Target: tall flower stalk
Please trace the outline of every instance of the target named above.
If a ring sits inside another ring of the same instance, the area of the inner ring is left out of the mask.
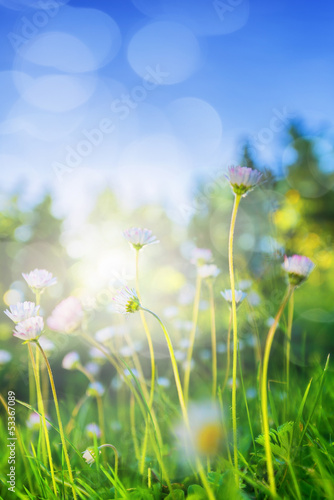
[[[282,267],[286,271],[289,285],[280,307],[272,325],[269,330],[267,337],[264,353],[262,369],[261,390],[261,405],[265,451],[266,457],[269,486],[272,495],[276,496],[276,488],[270,440],[270,435],[268,413],[268,392],[267,388],[268,372],[268,367],[271,349],[274,337],[279,321],[288,302],[294,292],[295,288],[301,285],[308,277],[314,267],[313,261],[304,256],[294,255],[291,257],[285,257]],[[291,323],[290,328],[292,328],[292,314],[290,309],[289,320]]]
[[[212,357],[212,397],[214,401],[217,396],[217,347],[216,330],[215,307],[213,286],[212,281],[208,282],[209,291],[210,311],[211,333]]]
[[[191,370],[191,364],[194,346],[197,326],[199,307],[202,279],[200,275],[197,275],[196,282],[196,287],[194,301],[193,305],[192,322],[192,327],[189,340],[189,345],[187,353],[186,364],[184,375],[184,381],[183,385],[184,389],[184,394],[185,402],[188,403],[189,393],[190,374]]]
[[[232,421],[233,435],[234,463],[236,470],[238,466],[237,432],[237,422],[236,399],[236,389],[237,367],[237,349],[238,345],[237,322],[235,290],[235,283],[233,259],[233,250],[234,232],[237,213],[241,198],[240,194],[236,194],[234,201],[230,227],[229,240],[229,268],[230,280],[232,295],[232,314],[233,336],[233,350],[232,373]]]
[[[227,178],[233,191],[235,196],[231,219],[229,238],[229,270],[232,295],[232,314],[233,336],[232,389],[232,420],[233,434],[234,456],[234,464],[236,469],[238,469],[237,429],[236,393],[237,363],[237,351],[238,345],[237,322],[235,288],[235,283],[233,257],[233,243],[236,218],[241,198],[246,196],[260,181],[262,174],[257,170],[245,167],[238,166],[229,168]],[[238,476],[236,475],[236,480],[238,483]]]
[[[135,290],[125,287],[118,294],[114,299],[115,305],[115,309],[119,312],[125,314],[130,314],[141,310],[146,312],[153,316],[159,323],[163,331],[169,351],[176,387],[182,414],[186,428],[191,437],[191,432],[189,419],[178,368],[173,346],[167,330],[160,318],[152,311],[142,306],[137,295]],[[214,495],[208,482],[201,463],[198,457],[196,457],[196,462],[202,482],[208,496],[209,500],[214,500]]]
[[[145,246],[157,243],[159,242],[150,229],[132,228],[123,233],[124,236],[135,251],[136,283],[136,292],[140,301],[141,299],[139,281],[139,253]],[[153,403],[155,387],[155,359],[153,343],[149,328],[142,310],[140,310],[141,319],[146,336],[150,353],[151,367],[151,384],[148,402],[148,407],[151,411]],[[145,427],[145,431],[139,470],[142,475],[144,472],[148,438],[150,422],[149,421],[149,417],[147,417],[147,421]]]
[[[214,290],[213,286],[214,280],[218,275],[220,271],[215,264],[209,264],[202,266],[198,269],[198,273],[201,278],[205,279],[209,292],[210,314],[211,336],[212,362],[212,399],[215,400],[217,396],[217,349],[216,326],[216,315],[215,311]]]
[[[148,404],[148,408],[151,410],[153,403],[155,387],[155,359],[153,343],[149,328],[145,318],[144,312],[140,309],[140,315],[143,326],[146,336],[149,348],[151,364],[151,384]],[[140,473],[143,474],[145,467],[145,460],[147,448],[148,437],[150,422],[148,417],[145,427],[145,431],[140,463]],[[139,285],[139,249],[136,249],[136,290],[139,300],[141,300]]]
[[[268,381],[268,368],[270,353],[275,333],[280,319],[287,303],[292,292],[293,288],[289,286],[284,298],[272,325],[271,326],[268,333],[265,347],[262,368],[261,391],[261,403],[262,419],[264,439],[265,451],[269,484],[270,490],[274,497],[276,494],[276,489],[270,440],[270,435],[268,413],[268,391],[267,387]]]
[[[36,343],[44,359],[47,369],[48,373],[55,406],[58,423],[60,436],[61,438],[62,446],[68,471],[70,481],[72,484],[72,491],[74,500],[76,500],[77,496],[73,483],[73,475],[69,458],[66,443],[62,422],[60,414],[58,399],[54,382],[54,380],[50,364],[37,338]]]
[[[47,426],[46,422],[45,413],[41,391],[40,381],[38,376],[37,367],[30,342],[28,342],[28,346],[29,354],[34,375],[35,378],[36,388],[39,404],[38,408],[41,415],[41,423],[43,430],[43,435],[42,439],[45,439],[51,476],[52,480],[53,489],[56,497],[58,494],[58,490],[57,490],[53,463],[51,450],[50,443]]]
[[[288,322],[287,326],[286,347],[286,391],[287,413],[289,416],[289,397],[290,375],[290,361],[291,341],[292,329],[294,309],[294,289],[293,289],[290,296],[288,307]]]

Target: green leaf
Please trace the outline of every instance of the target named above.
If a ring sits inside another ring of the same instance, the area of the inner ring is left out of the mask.
[[[281,458],[285,460],[289,459],[291,443],[294,422],[287,422],[277,428],[277,431],[273,429],[270,430],[270,444],[272,453]],[[264,437],[262,433],[255,441],[264,447]]]
[[[188,488],[187,493],[188,491],[188,497],[186,498],[193,500],[207,500],[207,495],[205,491],[201,486],[197,485],[190,485]]]
[[[185,495],[183,490],[179,489],[175,489],[174,491],[173,489],[173,497],[171,493],[169,493],[165,498],[165,500],[173,500],[174,497],[174,500],[183,500],[185,499]]]

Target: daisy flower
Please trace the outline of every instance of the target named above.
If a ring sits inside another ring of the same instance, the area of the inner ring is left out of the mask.
[[[191,458],[195,453],[202,457],[215,457],[220,450],[223,438],[223,431],[220,412],[218,406],[205,401],[204,404],[189,404],[189,419],[191,423],[191,433],[190,437],[183,420],[175,429],[175,433],[182,451],[186,450]]]
[[[247,192],[253,190],[259,183],[262,176],[262,173],[255,169],[250,168],[246,167],[236,166],[232,166],[228,168],[228,173],[226,176],[230,184],[233,191],[236,195],[246,196]]]
[[[93,437],[94,435],[98,438],[101,437],[101,431],[98,425],[94,423],[91,423],[87,425],[85,429],[86,432],[89,437]]]
[[[11,361],[12,357],[11,353],[5,350],[0,350],[0,367],[3,364],[5,364]]]
[[[80,362],[80,357],[78,353],[76,352],[68,352],[70,353],[66,354],[62,361],[62,366],[64,369],[71,370],[76,369],[76,367]]]
[[[125,314],[133,313],[139,310],[141,306],[139,299],[135,290],[128,287],[124,287],[112,300],[115,302],[113,310],[120,313]]]
[[[93,450],[91,449],[86,449],[83,453],[82,451],[83,458],[86,462],[87,464],[91,466],[95,461],[95,454]],[[99,453],[101,453],[100,451]]]
[[[18,323],[33,316],[37,316],[40,306],[36,306],[34,302],[26,301],[18,304],[9,306],[9,310],[3,311],[14,323]]]
[[[53,311],[51,315],[47,320],[47,324],[50,329],[54,331],[59,331],[69,333],[73,332],[80,325],[83,318],[83,312],[82,305],[78,298],[70,296],[58,304]]]
[[[43,317],[39,316],[35,316],[27,319],[17,324],[14,330],[13,335],[25,341],[37,340],[41,334],[44,328],[44,322]]]
[[[28,285],[33,291],[38,291],[36,290],[43,291],[47,287],[51,286],[57,283],[57,278],[51,275],[53,274],[44,269],[36,269],[27,274],[22,273],[23,278],[24,278]]]
[[[212,259],[212,252],[210,249],[202,248],[194,248],[191,258],[191,263],[199,267],[203,266],[209,263]]]
[[[237,306],[240,305],[247,295],[246,293],[240,290],[235,290],[235,298]],[[220,292],[223,297],[229,304],[230,306],[232,303],[232,290],[228,289],[227,288],[224,292],[222,291]]]
[[[159,241],[153,234],[151,230],[144,228],[139,228],[133,227],[123,232],[124,237],[135,250],[141,250],[145,246],[152,244],[159,243]]]
[[[104,394],[105,390],[103,386],[100,382],[92,382],[94,383],[90,383],[88,387],[86,392],[88,396],[97,397],[97,396],[101,396]]]
[[[214,264],[207,264],[200,267],[199,267],[197,271],[199,276],[204,279],[210,279],[214,278],[218,276],[220,272],[219,268]]]
[[[284,262],[282,265],[283,269],[287,272],[289,281],[291,285],[296,286],[300,285],[304,281],[308,278],[309,274],[314,270],[315,265],[308,257],[299,255],[294,255],[290,257],[284,256]]]

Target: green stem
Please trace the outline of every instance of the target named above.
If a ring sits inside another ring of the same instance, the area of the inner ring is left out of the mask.
[[[222,393],[224,392],[229,375],[230,369],[230,361],[231,355],[230,348],[231,334],[232,316],[232,312],[231,310],[230,314],[228,330],[227,343],[227,362],[226,367],[224,380],[222,388]]]
[[[118,478],[118,470],[119,456],[118,451],[116,447],[110,444],[104,444],[100,446],[99,449],[108,447],[114,450],[115,461],[114,472],[115,481],[117,484]],[[115,487],[115,498],[117,498],[117,490]]]
[[[153,410],[153,407],[150,411],[143,393],[142,398],[141,399],[130,380],[128,380],[128,377],[124,377],[124,374],[122,369],[119,365],[116,359],[113,358],[106,349],[106,348],[94,339],[87,334],[83,332],[83,338],[84,338],[95,347],[101,351],[115,368],[126,384],[135,398],[137,402],[146,423],[147,413],[150,413],[154,427],[155,435],[157,442],[155,442],[154,435],[150,436],[151,438],[152,445],[163,474],[166,480],[168,486],[171,490],[171,483],[169,477],[168,472],[165,467],[162,459],[161,454],[162,443],[161,434],[156,416]],[[145,408],[142,400],[143,399],[145,402]]]
[[[140,457],[140,454],[138,441],[136,431],[135,410],[135,402],[133,394],[131,394],[130,398],[130,423],[131,433],[133,441],[135,454],[137,460],[139,461]]]
[[[290,375],[289,377],[290,371],[290,359],[291,341],[292,325],[293,321],[294,307],[294,291],[292,290],[288,306],[288,323],[287,328],[286,351],[286,397],[287,411],[287,415],[289,415],[289,383]]]
[[[210,309],[211,331],[212,357],[212,397],[214,401],[217,396],[217,347],[216,332],[215,309],[214,294],[212,280],[208,281],[210,304]]]
[[[197,325],[199,307],[201,287],[202,280],[200,276],[197,274],[196,284],[196,288],[194,302],[193,306],[192,323],[192,329],[190,334],[189,345],[187,354],[186,365],[184,376],[184,385],[183,383],[184,391],[184,396],[186,404],[188,403],[189,391],[190,376],[191,368],[191,363],[193,352],[195,340]]]
[[[155,358],[153,344],[151,335],[146,321],[145,316],[142,310],[140,310],[141,321],[143,325],[147,340],[149,348],[151,364],[151,385],[148,406],[151,411],[153,403],[155,386]],[[139,471],[140,471],[140,475],[144,473],[145,465],[145,459],[146,455],[148,438],[149,430],[149,419],[148,417],[145,426],[145,431]],[[140,302],[141,298],[139,286],[139,250],[136,250],[136,292]]]
[[[235,284],[233,260],[233,246],[235,223],[239,204],[241,199],[241,195],[235,195],[235,198],[232,212],[229,237],[229,269],[232,299],[232,313],[233,335],[233,353],[232,382],[232,419],[233,435],[234,457],[234,463],[235,469],[238,469],[238,459],[237,436],[237,422],[236,399],[236,389],[237,367],[237,349],[238,345],[237,326],[236,301],[235,298]],[[236,474],[236,481],[238,485],[238,478]]]
[[[158,316],[152,311],[141,306],[142,310],[147,312],[157,319],[162,329],[166,339],[169,350],[177,390],[182,413],[185,424],[190,437],[192,437],[190,424],[182,388],[178,369],[173,347],[170,337],[166,328]],[[209,500],[215,500],[215,497],[210,487],[209,483],[207,479],[202,465],[198,457],[195,455],[196,462],[202,482],[208,496]]]
[[[37,368],[34,357],[32,349],[30,342],[28,344],[29,353],[30,357],[36,384],[36,389],[38,397],[39,404],[38,405],[38,409],[41,415],[41,422],[44,432],[43,441],[45,437],[45,439],[47,450],[53,487],[54,492],[56,497],[59,495],[57,490],[52,457],[49,437],[47,427],[43,402],[42,398],[39,378],[37,372]]]
[[[98,416],[99,426],[101,430],[101,440],[102,444],[106,439],[105,438],[105,424],[104,419],[103,404],[102,399],[100,395],[97,395],[96,398],[98,412]],[[94,378],[81,364],[77,364],[75,368],[86,376],[86,377],[90,382],[92,385],[95,381]]]
[[[70,482],[72,483],[72,491],[74,500],[78,499],[76,493],[73,483],[73,475],[68,454],[67,449],[60,413],[57,395],[55,386],[52,372],[50,364],[41,346],[37,340],[37,345],[44,359],[47,369],[54,400],[59,429],[65,460],[67,465]]]
[[[269,330],[266,341],[264,353],[262,369],[261,392],[261,403],[262,417],[264,441],[268,476],[270,490],[273,496],[276,496],[276,489],[273,465],[270,443],[268,408],[268,390],[267,385],[268,371],[268,367],[271,348],[276,330],[280,319],[291,294],[294,289],[290,286],[289,286],[285,296],[272,325]]]
[[[141,306],[142,310],[147,312],[157,319],[162,329],[166,339],[170,355],[174,376],[178,395],[181,409],[185,423],[188,429],[190,429],[190,427],[187,410],[181,384],[179,373],[176,360],[172,343],[166,328],[158,316],[152,311]]]

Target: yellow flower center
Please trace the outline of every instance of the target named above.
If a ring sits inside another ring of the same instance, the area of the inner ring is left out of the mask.
[[[197,438],[197,445],[198,451],[202,454],[209,455],[213,455],[217,453],[219,448],[220,443],[222,438],[222,430],[221,426],[218,422],[214,422],[206,425],[202,427],[198,433]]]

